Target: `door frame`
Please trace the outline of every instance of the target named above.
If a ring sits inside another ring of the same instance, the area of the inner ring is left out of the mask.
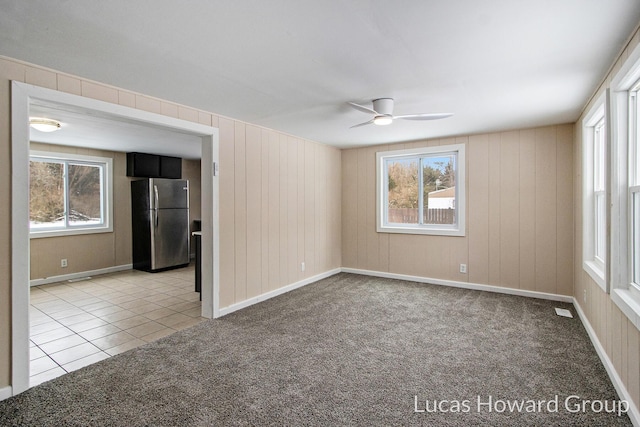
[[[219,161],[219,132],[217,128],[89,98],[18,82],[12,81],[11,106],[12,193],[11,197],[12,245],[11,257],[12,303],[11,327],[12,335],[11,363],[12,375],[11,394],[15,395],[29,389],[29,311],[30,285],[29,200],[29,107],[33,100],[46,101],[80,108],[87,111],[99,112],[117,120],[133,121],[143,126],[163,127],[200,137],[202,142],[201,178],[202,272],[202,316],[208,318],[219,317],[219,181],[217,172]]]

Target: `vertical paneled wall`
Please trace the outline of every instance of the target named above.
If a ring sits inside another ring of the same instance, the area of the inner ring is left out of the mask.
[[[491,285],[564,295],[572,295],[573,267],[573,125],[561,125],[540,128],[354,149],[343,151],[343,213],[343,266],[353,268]],[[377,233],[375,223],[376,185],[375,152],[454,143],[465,143],[467,152],[467,229],[465,237],[435,236]],[[468,274],[459,273],[459,264],[468,264]]]
[[[583,268],[583,194],[583,157],[582,124],[585,114],[583,113],[575,125],[575,143],[574,160],[576,165],[574,175],[574,207],[575,211],[574,224],[576,237],[575,242],[575,253],[576,261],[574,265],[575,284],[574,291],[575,302],[581,307],[599,340],[630,395],[636,406],[640,408],[640,332],[632,322],[626,317],[612,300],[586,272]],[[610,85],[611,81],[626,60],[629,54],[640,42],[640,32],[636,31],[628,44],[614,63],[612,69],[594,95],[590,103],[585,107],[584,112],[589,111],[593,105],[593,100],[597,99]]]
[[[0,56],[0,389],[11,384],[11,135],[10,128],[11,80],[18,81],[220,128],[220,228],[221,308],[338,267],[341,263],[341,154],[340,150],[174,103],[124,90]],[[119,257],[116,250],[116,263],[125,263]],[[304,272],[299,268],[303,261],[306,267]],[[116,243],[117,249],[125,247]]]
[[[220,195],[221,249],[220,271],[221,283],[220,306],[225,307],[339,267],[341,263],[341,150],[226,118],[220,118]],[[236,286],[225,286],[232,283]]]

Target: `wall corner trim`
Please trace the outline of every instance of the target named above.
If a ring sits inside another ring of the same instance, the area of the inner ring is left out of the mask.
[[[613,364],[599,340],[595,332],[578,302],[578,300],[574,298],[573,303],[575,309],[582,323],[585,328],[594,347],[602,363],[620,398],[628,402],[629,406],[629,411],[627,412],[634,426],[640,427],[640,412],[631,397],[622,380],[618,374]]]
[[[220,317],[250,306],[288,292],[334,275],[340,273],[343,269],[336,268],[302,280],[262,294],[220,309],[219,313]]]
[[[12,396],[13,395],[13,391],[11,386],[6,386],[2,388],[0,388],[0,401],[4,400]]]
[[[569,296],[510,288],[468,282],[464,282],[431,278],[393,273],[349,268],[342,268],[341,271],[347,273],[358,274],[386,278],[411,281],[421,283],[445,286],[498,293],[534,298],[571,303],[574,301],[573,297]]]

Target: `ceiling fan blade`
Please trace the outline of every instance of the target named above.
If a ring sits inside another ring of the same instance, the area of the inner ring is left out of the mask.
[[[375,114],[377,115],[380,114],[371,108],[357,104],[352,102],[348,102],[351,106],[360,111],[367,113]]]
[[[393,119],[419,120],[436,120],[445,118],[449,117],[453,115],[452,113],[425,113],[423,114],[414,114],[394,116]]]
[[[372,119],[366,122],[354,125],[349,128],[354,128],[371,124],[374,122],[374,119]]]

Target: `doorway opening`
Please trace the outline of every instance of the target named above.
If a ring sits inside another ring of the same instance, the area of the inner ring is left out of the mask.
[[[84,115],[89,122],[97,118],[119,124],[121,128],[134,128],[138,131],[168,132],[198,139],[201,153],[201,182],[202,272],[202,297],[201,316],[207,318],[218,317],[218,261],[218,180],[213,170],[218,161],[218,130],[215,128],[130,108],[12,81],[12,168],[14,172],[12,182],[12,395],[17,394],[29,388],[29,341],[30,272],[29,265],[30,255],[29,232],[29,147],[30,139],[28,122],[31,110],[45,105]]]

